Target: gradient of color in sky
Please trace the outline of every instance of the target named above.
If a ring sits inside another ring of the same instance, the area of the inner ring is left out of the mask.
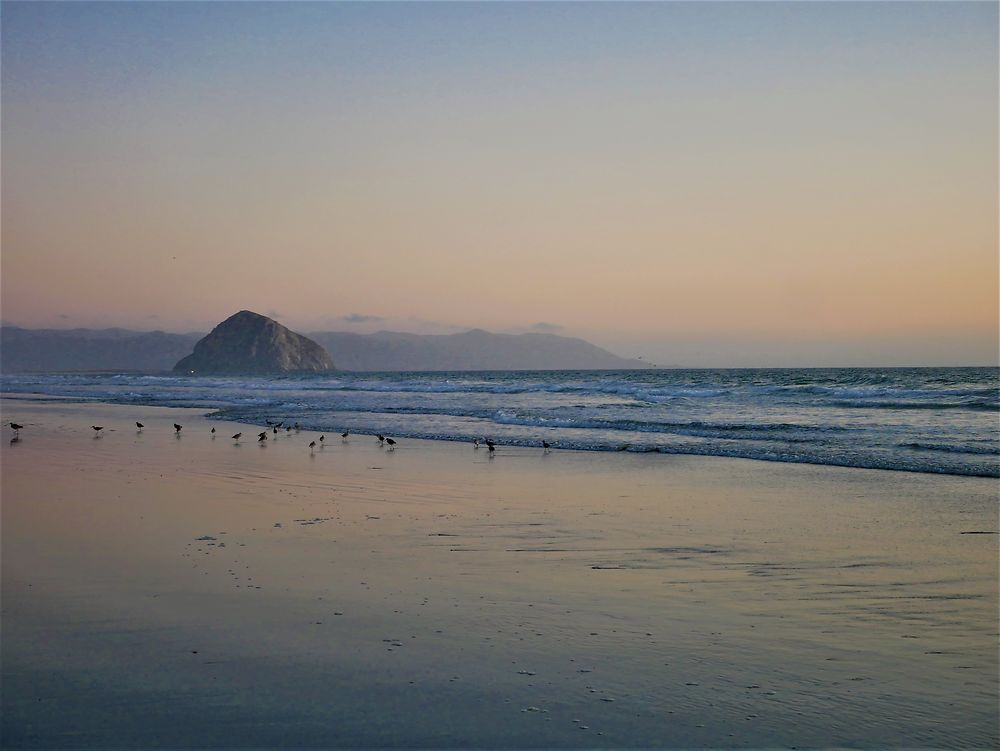
[[[997,3],[666,4],[2,3],[2,313],[4,322],[35,327],[113,326],[203,331],[242,307],[266,313],[299,330],[555,330],[667,365],[989,364],[998,360]]]

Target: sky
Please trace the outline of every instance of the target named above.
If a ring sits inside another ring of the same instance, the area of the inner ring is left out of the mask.
[[[5,324],[58,328],[118,326],[143,330],[204,331],[241,308],[268,314],[296,330],[539,331],[581,336],[618,353],[666,366],[955,365],[998,362],[998,3],[86,3],[1,3],[2,47],[2,250],[0,254],[0,313]]]

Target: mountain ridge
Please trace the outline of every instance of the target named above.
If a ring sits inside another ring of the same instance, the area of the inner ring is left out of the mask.
[[[337,356],[340,368],[359,371],[436,371],[510,370],[637,369],[648,367],[645,363],[620,357],[579,338],[543,333],[504,334],[472,329],[452,334],[413,334],[405,332],[378,332],[371,334],[359,334],[352,332],[311,332],[310,336]]]
[[[649,368],[646,363],[617,356],[582,339],[547,333],[506,334],[472,329],[452,334],[416,334],[408,332],[381,331],[369,334],[341,331],[305,332],[306,336],[321,345],[332,355],[338,369],[354,371],[531,370],[608,370]],[[6,373],[31,372],[169,372],[180,359],[189,354],[205,333],[176,333],[122,329],[32,329],[5,325],[0,327],[0,370]],[[489,345],[492,341],[499,346],[491,351]]]

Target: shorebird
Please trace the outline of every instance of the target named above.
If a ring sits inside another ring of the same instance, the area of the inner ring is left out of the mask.
[[[290,433],[292,431],[292,427],[290,426],[286,426],[286,433]]]
[[[19,434],[20,428],[21,430],[23,426],[19,424],[12,422],[10,424],[11,429],[14,430],[15,434]]]
[[[242,433],[240,432],[233,435],[232,438],[235,441],[239,441],[240,437],[241,439]]]
[[[322,444],[325,440],[325,434],[319,437],[319,440]]]
[[[103,426],[96,426],[92,425],[91,427],[95,432],[95,434],[100,434],[100,430],[101,432],[103,430]]]
[[[309,447],[312,453],[316,445],[316,441],[312,441],[309,443]]]
[[[377,434],[377,438],[381,446],[385,441],[386,440],[384,436],[380,434]]]
[[[480,447],[480,439],[477,438],[473,440],[474,447],[477,451]]]
[[[542,443],[543,448],[545,452],[549,451],[551,447],[551,444],[543,440]]]
[[[267,431],[264,431],[258,434],[258,441],[265,441],[267,438]]]
[[[278,426],[274,426],[273,429],[273,434],[276,435],[278,434]]]
[[[216,432],[216,428],[214,427],[213,426],[210,432],[211,432],[213,439],[215,436]]]
[[[180,425],[175,423],[174,425],[175,431],[178,435],[182,429],[183,426]]]
[[[347,441],[349,434],[350,430],[345,430],[341,435],[343,441]]]
[[[143,423],[136,421],[135,423],[138,432],[141,432],[144,427],[145,427]]]
[[[494,454],[496,448],[494,442],[491,442],[493,441],[487,439],[486,442],[485,440],[488,449],[491,456]]]
[[[390,438],[386,438],[385,442],[388,446],[390,450],[394,450],[396,443],[395,439]]]

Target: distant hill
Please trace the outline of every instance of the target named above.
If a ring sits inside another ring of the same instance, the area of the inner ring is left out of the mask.
[[[335,366],[328,352],[311,339],[294,332],[271,318],[247,310],[243,310],[226,319],[195,344],[193,353],[180,360],[173,368],[174,372],[186,374],[275,374],[331,371]]]
[[[64,330],[42,329],[35,330],[3,325],[0,329],[0,370],[7,372],[119,371],[161,372],[169,370],[178,359],[190,353],[195,343],[203,334],[197,333],[175,334],[159,331],[143,332],[120,329],[78,329]]]
[[[316,332],[309,335],[335,356],[340,368],[359,371],[484,370],[628,369],[649,367],[640,361],[621,358],[584,340],[550,334],[530,333],[515,335],[490,333],[479,328],[465,332],[448,335],[423,335],[383,331],[365,335],[346,332]]]
[[[330,353],[339,369],[362,371],[449,370],[627,369],[649,367],[641,361],[622,358],[580,339],[548,334],[495,334],[478,329],[453,335],[423,335],[393,332],[358,334],[346,332],[316,332],[307,335]],[[193,350],[203,333],[169,334],[161,331],[143,332],[120,329],[36,330],[5,326],[0,328],[0,369],[8,373],[25,372],[119,371],[166,372]]]

